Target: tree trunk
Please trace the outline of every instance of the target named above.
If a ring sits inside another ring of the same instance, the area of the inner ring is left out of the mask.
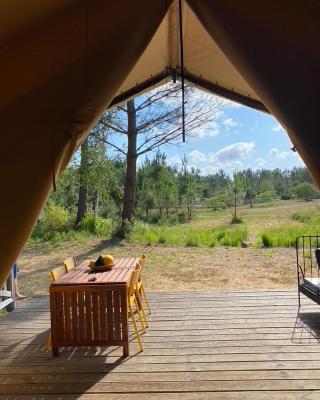
[[[80,177],[79,178],[80,183],[79,190],[77,209],[76,226],[79,226],[80,223],[87,211],[87,199],[88,195],[87,180],[88,171],[89,167],[88,152],[89,143],[88,145],[88,137],[84,142],[81,147],[81,156],[79,172]]]
[[[100,196],[99,189],[97,189],[95,198],[94,203],[94,216],[96,217],[98,214],[100,200]]]
[[[127,162],[125,185],[124,195],[123,202],[123,207],[122,220],[132,221],[133,216],[134,212],[134,207],[136,184],[137,153],[137,138],[136,115],[136,110],[134,100],[130,100],[127,104],[128,126],[128,132],[127,136],[128,140],[128,149],[126,158]]]

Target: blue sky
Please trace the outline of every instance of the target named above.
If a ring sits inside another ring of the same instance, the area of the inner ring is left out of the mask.
[[[161,146],[160,151],[166,153],[168,164],[179,169],[183,156],[187,157],[189,165],[200,169],[202,175],[208,175],[222,169],[228,173],[248,168],[255,169],[272,169],[279,168],[284,169],[304,165],[298,154],[291,150],[292,145],[286,133],[274,117],[230,101],[221,99],[194,88],[191,99],[191,104],[193,99],[204,107],[209,103],[215,108],[218,102],[217,114],[213,122],[194,130],[191,136],[187,136],[187,142],[182,144],[182,136],[177,146],[169,145]],[[124,136],[113,135],[114,141],[120,148],[126,148],[126,140]],[[145,157],[141,156],[138,160],[138,164],[142,163]],[[148,159],[154,156],[148,153]]]
[[[203,175],[214,172],[221,168],[229,173],[246,168],[258,169],[263,168],[271,169],[278,168],[284,169],[304,165],[297,153],[291,151],[292,144],[286,133],[278,123],[275,118],[269,115],[228,101],[218,116],[216,121],[212,125],[212,129],[200,130],[195,138],[187,139],[187,143],[181,145],[177,148],[170,146],[162,146],[162,151],[166,153],[169,164],[179,166],[181,157],[186,154],[189,164],[200,168]]]

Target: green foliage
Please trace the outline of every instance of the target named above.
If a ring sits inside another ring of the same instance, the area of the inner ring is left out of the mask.
[[[266,191],[259,193],[256,197],[257,204],[258,203],[270,203],[276,199],[276,194],[273,192],[275,191]]]
[[[232,206],[233,202],[232,201],[232,193],[228,190],[224,189],[217,192],[209,198],[208,197],[205,201],[206,206],[211,208],[214,210],[220,210]]]
[[[231,222],[233,224],[238,224],[243,223],[243,219],[241,217],[233,215]]]
[[[242,227],[244,228],[236,228],[225,230],[223,235],[219,241],[222,246],[239,247],[243,241],[244,242],[248,237],[248,232],[246,227]]]
[[[275,229],[274,229],[261,233],[261,242],[264,247],[294,247],[295,245],[296,237],[301,235],[308,234],[308,230],[306,228],[294,226],[285,226]]]
[[[191,233],[191,234],[188,235],[186,241],[186,246],[189,247],[198,247],[199,245],[199,235]]]
[[[82,220],[80,225],[83,230],[97,236],[104,236],[106,237],[111,235],[113,230],[113,228],[112,223],[110,219],[105,219],[98,216],[96,216],[92,213],[87,213]]]
[[[304,182],[297,185],[294,190],[297,197],[297,198],[302,199],[306,201],[312,201],[316,196],[316,191],[313,185],[309,184],[311,183]]]
[[[130,239],[134,242],[150,245],[153,244],[162,244],[178,246],[199,247],[214,247],[219,245],[236,247],[240,245],[242,241],[246,240],[248,235],[246,226],[234,228],[228,228],[216,230],[212,230],[212,228],[195,228],[187,225],[163,226],[155,226],[138,221],[135,221]]]
[[[55,238],[59,238],[63,232],[64,234],[68,232],[70,228],[70,216],[67,210],[60,206],[55,204],[53,201],[49,201],[46,206],[41,215],[33,231],[32,236],[33,239],[48,240],[52,240]]]
[[[265,231],[260,234],[260,238],[261,242],[264,247],[294,247],[296,238],[298,236],[304,235],[308,235],[319,231],[320,223],[320,210],[318,207],[308,211],[304,211],[296,212],[292,214],[292,219],[300,223],[292,226],[283,226],[278,228]]]
[[[130,239],[131,234],[133,229],[133,227],[132,223],[128,220],[123,220],[119,225],[116,231],[115,230],[114,236],[120,239]]]

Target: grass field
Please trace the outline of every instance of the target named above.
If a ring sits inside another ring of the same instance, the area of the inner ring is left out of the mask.
[[[266,231],[272,239],[287,230],[291,230],[291,235],[310,229],[307,233],[318,233],[318,225],[306,224],[310,212],[320,206],[320,201],[309,202],[282,201],[267,207],[241,208],[239,212],[245,223],[234,226],[230,226],[231,210],[217,212],[201,209],[195,210],[193,219],[190,223],[166,227],[156,226],[146,229],[136,229],[130,242],[122,242],[94,237],[84,237],[77,240],[62,242],[58,245],[49,243],[38,243],[26,245],[21,254],[18,261],[20,268],[19,281],[22,292],[28,295],[48,292],[49,280],[48,271],[56,266],[69,255],[75,255],[78,261],[95,258],[101,253],[110,253],[116,257],[138,256],[144,253],[148,254],[148,261],[144,276],[148,290],[156,291],[189,290],[237,290],[293,287],[296,282],[295,257],[294,248],[276,247],[267,248],[262,247],[261,234]],[[210,240],[221,231],[230,232],[217,239],[213,246]],[[232,235],[241,237],[234,247],[231,239]],[[299,219],[292,219],[293,214],[299,215]],[[229,235],[229,239],[222,240]],[[247,247],[241,247],[241,243]]]

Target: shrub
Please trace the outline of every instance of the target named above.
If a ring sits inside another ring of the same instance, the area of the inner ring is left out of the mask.
[[[292,192],[288,191],[286,191],[282,193],[281,196],[281,200],[290,200],[294,197],[293,196]]]
[[[187,211],[185,210],[179,210],[177,214],[178,223],[185,223],[189,221],[189,216]]]
[[[221,239],[225,236],[226,230],[219,230],[215,232],[214,235],[214,239],[218,240],[216,241],[221,241]]]
[[[34,236],[39,237],[45,240],[55,239],[60,236],[61,233],[68,231],[70,227],[69,220],[69,214],[67,210],[51,201],[50,201],[45,208],[40,219],[37,224],[34,231]]]
[[[195,234],[191,234],[189,235],[188,236],[186,242],[186,246],[189,247],[198,247],[199,245],[199,239]]]
[[[94,216],[94,214],[92,213],[87,213],[82,220],[80,225],[83,230],[98,236],[109,236],[112,232],[113,228],[112,223],[110,220],[102,218],[98,216]]]
[[[266,247],[294,247],[296,242],[296,237],[301,235],[308,234],[308,228],[304,227],[291,226],[286,226],[271,230],[264,232],[260,234],[262,245]]]
[[[159,244],[163,244],[166,243],[166,237],[165,235],[160,233],[160,234],[158,238],[158,242]]]
[[[218,191],[213,195],[209,198],[206,199],[205,203],[206,205],[214,210],[219,210],[224,209],[233,204],[233,201],[231,197],[231,194],[225,190],[221,190],[219,191]]]
[[[270,203],[276,199],[276,196],[274,192],[270,190],[269,191],[265,191],[260,193],[256,196],[256,199],[257,203]]]
[[[240,246],[242,242],[246,240],[248,235],[246,226],[243,228],[238,228],[230,229],[225,231],[225,235],[221,238],[220,243],[224,246],[238,247]]]
[[[117,229],[115,233],[115,236],[121,239],[129,239],[133,230],[133,225],[129,220],[125,220],[121,222]]]
[[[242,218],[238,216],[233,215],[231,222],[233,224],[239,224],[243,222]]]
[[[264,231],[261,235],[262,246],[263,245],[265,247],[272,247],[272,242],[273,244],[272,238],[269,233],[265,232]]]
[[[314,186],[312,184],[305,182],[306,183],[301,183],[296,186],[295,189],[295,193],[298,198],[307,201],[312,201],[316,196],[316,190]]]
[[[293,213],[291,217],[293,218],[291,219],[304,223],[310,223],[312,218],[314,217],[314,210],[310,211],[302,211]]]

